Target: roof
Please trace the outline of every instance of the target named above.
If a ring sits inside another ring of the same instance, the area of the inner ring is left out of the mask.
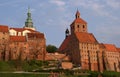
[[[26,42],[26,37],[24,36],[10,36],[10,42]]]
[[[120,52],[120,48],[117,48],[118,52]]]
[[[31,32],[38,32],[36,31],[31,29],[23,28],[11,28],[9,29],[13,29],[19,32],[23,32],[25,30],[29,30]]]
[[[59,51],[61,51],[67,48],[67,46],[70,40],[70,34],[69,36],[65,38],[58,50]]]
[[[117,49],[115,45],[111,44],[104,44],[105,47],[107,51],[117,51]]]
[[[76,23],[87,24],[87,22],[81,18],[79,18],[75,19],[72,23],[72,24]]]
[[[0,26],[0,32],[9,32],[8,27],[9,26],[1,25]]]
[[[104,49],[105,47],[103,43],[101,43],[100,42],[99,47]]]
[[[44,38],[44,34],[42,33],[27,33],[27,37],[30,38]]]
[[[80,15],[80,13],[77,9],[76,15]]]
[[[98,42],[92,33],[79,32],[76,32],[75,34],[77,38],[79,41],[79,42],[86,43],[98,43]]]
[[[98,43],[98,42],[92,33],[78,32],[76,32],[75,34],[76,38],[80,41],[78,42],[87,43]],[[67,48],[69,43],[71,39],[71,35],[70,35],[66,38],[65,39],[62,43],[58,50],[58,51],[62,51],[66,49]]]
[[[80,13],[77,9],[76,16],[75,14],[76,18],[72,23],[72,24],[76,23],[87,24],[87,22],[80,17]]]

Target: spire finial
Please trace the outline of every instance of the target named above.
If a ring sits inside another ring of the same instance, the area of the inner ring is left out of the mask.
[[[80,18],[80,13],[78,9],[77,8],[76,16],[75,14],[76,19],[79,18]]]
[[[30,13],[30,6],[28,6],[28,13]]]
[[[27,18],[25,24],[25,28],[34,28],[31,15],[30,8],[28,5],[28,9]]]

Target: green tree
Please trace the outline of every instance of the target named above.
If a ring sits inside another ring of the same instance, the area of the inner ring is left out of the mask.
[[[56,52],[58,48],[56,46],[52,45],[47,45],[46,49],[48,53],[52,53]]]

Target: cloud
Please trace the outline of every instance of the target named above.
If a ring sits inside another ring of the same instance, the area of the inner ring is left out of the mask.
[[[57,10],[58,12],[65,11],[66,10],[65,7],[67,7],[65,6],[66,5],[66,2],[62,0],[51,0],[48,2],[51,3],[53,5],[53,7],[55,6],[55,8],[57,8]],[[58,6],[56,7],[56,6]],[[54,4],[54,5],[53,4]]]
[[[69,4],[73,6],[71,7],[80,7],[84,9],[86,9],[93,12],[92,14],[94,14],[96,16],[106,17],[110,19],[117,20],[118,22],[119,18],[114,15],[111,14],[115,14],[113,13],[115,12],[110,10],[114,10],[115,7],[116,9],[119,8],[120,8],[120,1],[118,0],[104,0],[106,1],[100,0],[102,1],[96,0],[79,0],[73,1],[75,0],[70,0]]]
[[[120,1],[118,0],[105,0],[107,5],[113,8],[118,9],[120,8]]]
[[[56,4],[58,6],[64,6],[65,4],[65,2],[61,0],[50,0],[50,3]]]
[[[104,12],[104,8],[105,6],[101,3],[97,1],[93,0],[77,0],[75,1],[71,1],[71,6],[73,3],[73,7],[74,6],[80,7],[79,6],[84,8],[87,9],[94,11],[94,13],[99,14],[97,15],[106,16],[110,14],[105,11]]]
[[[0,2],[0,6],[4,6],[11,5],[9,6],[14,5],[15,5],[21,2],[23,2],[23,0],[15,0],[17,1],[12,1]]]

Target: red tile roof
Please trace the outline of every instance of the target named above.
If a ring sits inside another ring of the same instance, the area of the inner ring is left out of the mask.
[[[105,47],[107,51],[117,51],[117,49],[115,45],[111,44],[104,44]]]
[[[79,41],[79,42],[86,43],[98,43],[98,42],[92,33],[79,32],[76,32],[75,34],[77,38]]]
[[[0,26],[0,32],[9,32],[8,27],[9,26],[1,25]]]
[[[65,39],[62,43],[58,50],[59,51],[65,50],[67,47],[70,40],[71,36],[69,36],[66,38]]]
[[[80,13],[77,9],[76,15],[80,15]]]
[[[78,18],[74,20],[71,25],[76,23],[87,24],[87,22],[81,18]]]
[[[44,34],[42,33],[37,33],[39,32],[35,33],[27,33],[27,37],[30,38],[44,38]]]
[[[81,32],[77,32],[75,33],[77,40],[78,38],[79,42],[84,43],[98,43],[98,42],[94,36],[94,35],[90,33]],[[59,48],[58,51],[62,51],[66,49],[71,39],[71,35],[66,38],[65,39]]]
[[[103,43],[101,43],[100,42],[99,47],[104,49],[105,47]]]
[[[117,48],[118,52],[120,52],[120,48]]]
[[[10,36],[10,42],[26,42],[27,41],[25,36]]]

